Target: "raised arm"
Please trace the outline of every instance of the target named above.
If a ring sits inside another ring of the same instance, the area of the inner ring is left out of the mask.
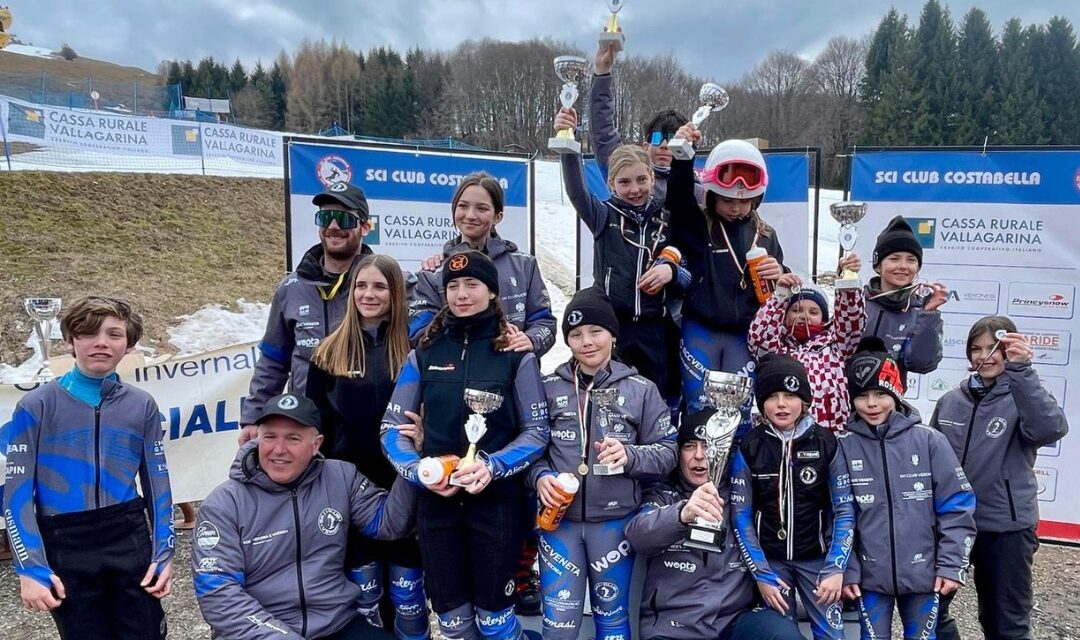
[[[853,355],[862,336],[866,318],[864,293],[860,287],[855,289],[835,290],[835,316],[830,326],[830,330],[839,353],[844,360]]]
[[[590,90],[589,117],[589,135],[591,146],[602,175],[606,180],[608,173],[608,161],[613,150],[623,143],[615,124],[613,76],[609,73],[593,75]]]
[[[1049,445],[1061,439],[1068,433],[1069,427],[1067,418],[1057,402],[1041,383],[1037,373],[1029,362],[1006,362],[1005,374],[1010,382],[1010,389],[1020,417],[1019,434],[1027,446],[1038,447]]]
[[[624,528],[624,534],[636,552],[645,557],[655,556],[665,551],[668,547],[685,539],[688,534],[687,526],[680,521],[680,513],[687,499],[681,499],[672,492],[657,485],[645,491],[642,504],[637,511],[627,522]]]
[[[906,370],[910,372],[923,374],[935,371],[943,358],[943,318],[940,312],[936,310],[932,311],[921,310],[917,313],[913,333],[903,346],[901,353]]]
[[[781,353],[782,346],[781,333],[783,329],[783,320],[785,312],[784,301],[773,294],[758,310],[751,324],[748,334],[748,347],[752,356],[756,358],[766,353]]]

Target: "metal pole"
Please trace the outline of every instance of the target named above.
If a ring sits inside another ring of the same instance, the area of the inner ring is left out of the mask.
[[[198,132],[198,142],[200,150],[200,164],[201,162],[202,175],[206,176],[205,158],[203,140],[203,131],[202,124],[201,120],[197,120]]]
[[[135,114],[138,114],[138,102],[137,85],[137,81],[133,80],[133,110]]]
[[[39,101],[42,105],[46,103],[46,72],[42,71],[42,88],[41,97]]]

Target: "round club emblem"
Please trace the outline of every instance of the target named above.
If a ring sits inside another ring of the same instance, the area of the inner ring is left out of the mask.
[[[577,326],[582,322],[583,318],[583,314],[578,310],[572,310],[567,319],[567,321],[570,326]]]
[[[793,375],[788,375],[784,380],[784,385],[787,391],[794,393],[800,389],[800,383],[797,377]]]
[[[1001,436],[1005,433],[1007,426],[1007,421],[1002,417],[994,417],[989,423],[986,430],[986,434],[991,438],[997,438]]]
[[[814,483],[818,476],[816,469],[812,467],[806,466],[800,472],[800,479],[804,484],[809,485]]]
[[[504,589],[504,593],[506,596],[510,596],[514,593],[515,584],[513,579],[509,580]]]
[[[344,192],[348,190],[348,184],[345,182],[336,182],[328,189],[332,192],[339,193]]]
[[[335,509],[328,507],[323,509],[318,518],[318,529],[325,535],[330,536],[334,536],[340,531],[343,520],[342,514]]]
[[[204,550],[210,550],[216,547],[220,539],[220,535],[218,530],[215,525],[208,521],[203,521],[198,524],[195,534],[195,540],[197,545]]]
[[[277,402],[278,409],[287,410],[295,409],[299,403],[296,396],[290,394],[284,396]]]
[[[448,264],[448,268],[452,271],[459,271],[465,268],[469,262],[468,257],[462,254],[452,257]]]
[[[598,601],[605,602],[613,602],[620,594],[619,588],[614,582],[597,582],[592,589]]]
[[[335,155],[328,155],[319,160],[316,166],[316,173],[319,180],[324,186],[329,187],[336,184],[350,181],[352,177],[352,169],[348,162],[342,157]]]

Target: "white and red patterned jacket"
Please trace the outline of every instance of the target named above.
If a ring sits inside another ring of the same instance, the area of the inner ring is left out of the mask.
[[[773,296],[758,310],[749,330],[748,341],[751,354],[756,358],[766,353],[786,354],[797,360],[806,368],[814,399],[810,412],[818,423],[834,431],[843,429],[850,412],[850,402],[846,381],[845,362],[855,351],[862,336],[866,316],[862,289],[836,290],[834,315],[821,333],[804,342],[797,341],[783,322],[787,306],[785,301]]]

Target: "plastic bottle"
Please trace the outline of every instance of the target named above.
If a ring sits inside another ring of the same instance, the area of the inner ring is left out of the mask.
[[[567,509],[574,499],[580,486],[579,480],[571,473],[560,473],[556,478],[556,492],[559,497],[557,507],[543,507],[536,519],[537,525],[544,531],[554,531],[561,521]]]
[[[749,272],[759,304],[763,304],[772,296],[775,289],[775,282],[764,278],[759,275],[758,270],[763,261],[769,257],[767,251],[760,247],[753,247],[746,255],[746,261]]]
[[[426,486],[438,485],[456,469],[460,460],[458,456],[452,454],[449,454],[437,457],[426,457],[419,462],[417,469],[417,475],[420,482]]]

